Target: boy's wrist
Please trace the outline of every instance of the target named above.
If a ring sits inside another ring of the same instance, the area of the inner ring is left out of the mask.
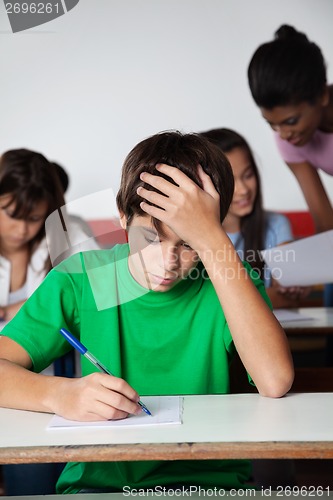
[[[227,260],[231,257],[233,259],[236,252],[229,238],[221,226],[216,230],[212,230],[207,236],[203,235],[195,249],[199,256],[201,261],[203,262],[208,259],[210,259],[215,255],[222,252]]]
[[[41,398],[40,400],[44,411],[61,415],[61,405],[66,396],[68,389],[67,381],[68,383],[73,379],[67,379],[64,377],[60,377],[47,377],[47,384],[41,388]]]

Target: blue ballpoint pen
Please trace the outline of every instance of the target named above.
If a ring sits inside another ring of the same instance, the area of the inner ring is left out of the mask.
[[[63,336],[80,354],[84,356],[95,366],[101,371],[105,373],[113,376],[109,369],[104,366],[93,354],[89,352],[87,348],[75,337],[67,330],[61,327],[60,332]],[[152,414],[144,404],[140,400],[138,403],[142,410],[146,413],[151,416]]]

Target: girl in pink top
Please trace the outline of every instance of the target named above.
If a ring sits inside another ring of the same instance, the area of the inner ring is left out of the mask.
[[[313,218],[317,232],[333,229],[333,208],[318,173],[318,168],[333,176],[333,85],[327,85],[325,62],[320,48],[314,43],[308,40],[307,36],[290,26],[284,25],[277,30],[274,41],[262,44],[253,55],[248,70],[248,76],[251,93],[263,116],[275,132],[277,145],[281,155],[296,177]]]

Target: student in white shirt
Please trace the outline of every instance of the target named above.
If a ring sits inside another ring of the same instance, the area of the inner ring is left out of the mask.
[[[96,242],[90,235],[85,233],[77,222],[70,221],[65,233],[60,223],[52,232],[52,224],[46,242],[45,227],[45,221],[50,214],[54,213],[60,221],[57,210],[61,208],[62,214],[66,212],[62,186],[56,169],[42,154],[25,149],[16,149],[5,152],[0,159],[0,318],[5,321],[10,321],[24,302],[40,284],[54,263],[50,258],[50,253],[57,257],[56,263],[77,251],[99,248]],[[58,243],[67,232],[71,237],[71,246],[58,249]]]
[[[64,240],[64,230],[62,226],[50,224],[46,239],[45,221],[50,214],[55,214],[55,220],[61,220],[57,211],[60,207],[62,216],[66,214],[63,187],[56,168],[42,154],[25,149],[8,150],[0,157],[0,315],[0,328],[3,323],[12,319],[23,304],[41,283],[52,266],[77,251],[99,248],[95,240],[76,222],[65,216],[67,222],[66,233],[70,235],[71,245],[64,248],[59,242]],[[25,465],[3,466],[6,494],[11,495],[49,493],[54,493],[54,485],[63,464],[29,464]],[[49,375],[54,370],[52,366],[44,372]],[[50,252],[54,258],[50,259]]]

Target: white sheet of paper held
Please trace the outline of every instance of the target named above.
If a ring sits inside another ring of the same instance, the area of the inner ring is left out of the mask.
[[[308,286],[333,282],[333,230],[328,231],[287,244],[261,251],[261,254],[272,272],[272,276],[283,286],[287,287],[294,286]]]
[[[60,429],[76,427],[118,427],[152,425],[158,425],[181,424],[182,422],[183,398],[179,396],[152,396],[141,398],[141,401],[148,407],[152,414],[152,417],[143,412],[138,415],[132,415],[125,419],[104,421],[86,422],[75,421],[66,419],[57,415],[53,416],[48,425],[47,429]]]

